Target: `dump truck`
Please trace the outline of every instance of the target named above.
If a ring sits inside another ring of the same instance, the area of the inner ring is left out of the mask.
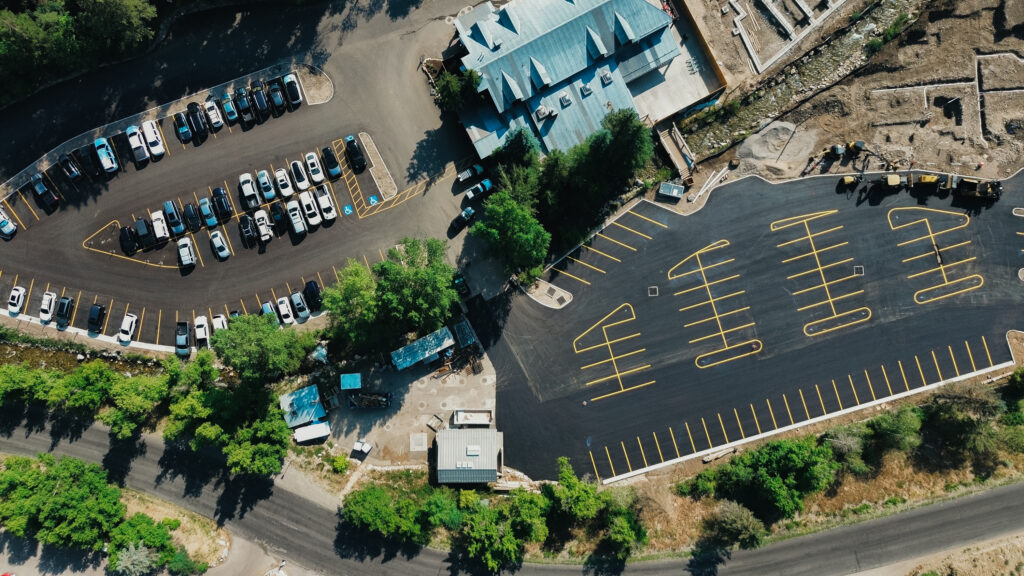
[[[998,181],[985,181],[973,178],[962,177],[958,179],[954,194],[959,197],[997,200],[1000,196],[1002,192],[1002,184]]]

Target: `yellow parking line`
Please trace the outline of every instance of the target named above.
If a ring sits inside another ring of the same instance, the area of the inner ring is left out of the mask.
[[[755,425],[759,435],[762,433],[762,432],[753,406],[751,402],[749,405],[750,406],[751,412],[755,422]]]
[[[745,433],[742,427],[742,425],[736,408],[734,408],[734,414],[739,428],[741,433],[741,437],[745,439]]]
[[[791,275],[786,277],[787,280],[791,280],[805,275],[817,273],[821,270],[825,270],[834,267],[846,264],[853,261],[853,257],[822,265],[820,268],[816,267],[802,272]]]
[[[991,355],[987,346],[987,342],[985,336],[982,336],[982,340],[986,355],[990,364],[990,367],[994,365]]]
[[[968,353],[972,368],[972,372],[977,371],[977,370],[974,359],[973,360],[973,355],[968,342],[965,340],[964,342],[966,349]]]
[[[114,301],[112,297],[109,305],[107,309],[108,313],[105,318],[104,325],[101,333],[105,335],[109,322],[110,318],[113,312],[113,303]]]
[[[142,328],[145,317],[145,308],[144,306],[141,312],[138,324],[137,333],[140,337],[141,339]]]
[[[884,365],[881,365],[881,369],[883,373],[883,376],[885,380],[889,393],[890,397],[893,393],[890,382],[887,376],[886,370]]]
[[[30,278],[30,286],[28,290],[26,295],[24,308],[27,311],[34,285],[34,278]]]
[[[26,230],[28,229],[21,220],[19,215],[14,211],[9,202],[5,199],[3,202],[7,207],[9,212],[11,213],[18,222],[21,227]]]
[[[940,382],[944,380],[941,370],[938,364],[936,355],[934,351],[935,350],[931,350],[931,354],[933,359],[933,362],[936,368],[939,379],[938,381]]]
[[[953,353],[951,345],[949,345],[948,348],[949,353],[957,376],[960,376],[960,372]]]
[[[904,369],[900,360],[898,360],[898,367],[899,365],[901,375],[904,381],[906,390],[909,391],[909,384],[907,379],[905,373]]]
[[[788,415],[791,422],[791,425],[795,424],[788,401],[788,400],[785,394],[783,393],[782,395],[787,412]]]
[[[635,252],[637,251],[637,249],[629,245],[614,239],[607,236],[602,233],[597,233],[597,236],[605,239],[616,244]]]
[[[579,260],[570,256],[567,256],[568,259],[579,264],[603,274],[607,273],[604,270],[587,263]]]
[[[671,427],[669,427],[670,434],[677,457],[679,459],[680,455],[674,434],[674,433]]]
[[[235,253],[233,249],[233,245],[230,239],[230,235],[225,227],[221,224],[221,228],[227,244],[228,245],[230,254],[233,256]]]
[[[190,232],[187,233],[191,237],[196,255],[198,257],[201,267],[205,268],[205,266],[198,243],[195,239],[194,235]]]
[[[159,344],[160,332],[162,317],[162,309],[158,311],[158,324],[156,336],[156,342],[154,342],[158,345]]]
[[[776,429],[778,429],[778,427],[776,419],[774,415],[774,412],[769,399],[766,398],[766,403],[769,410],[772,421],[775,428]],[[755,416],[755,421],[756,419],[756,414]]]
[[[703,417],[701,417],[702,424],[704,429],[709,446],[709,448],[713,448],[713,444],[711,443],[710,436],[707,429],[706,422],[705,422]]]
[[[726,443],[729,443],[729,441],[720,413],[716,413],[719,420],[720,424]]]
[[[588,245],[584,244],[582,247],[614,261],[621,264],[621,260],[617,258],[592,247]]]
[[[578,281],[588,286],[591,285],[590,282],[573,275],[563,270],[555,268],[561,274]]]
[[[840,398],[835,380],[833,380],[835,379],[831,380],[840,410],[843,410],[843,406]],[[852,381],[851,383],[851,388],[852,386]]]
[[[631,472],[633,470],[624,445],[624,441],[620,441],[620,443],[625,459],[627,463],[627,466]]]
[[[655,432],[652,432],[652,435],[656,444],[656,447],[658,451],[661,462],[664,462],[664,459],[657,436]]]
[[[247,310],[244,304],[244,302],[240,297],[239,301],[242,308],[242,310],[244,314],[248,314]]]
[[[80,299],[81,295],[81,290],[79,290],[75,299],[76,304],[74,308],[71,320],[69,325],[73,327],[75,319],[77,315],[77,312],[81,305]]]
[[[272,296],[275,303],[275,305],[278,299],[278,298],[276,295],[276,293],[273,288],[271,288]]]
[[[321,276],[319,271],[317,271],[317,276],[320,282],[320,286],[323,287],[327,286],[326,285],[323,280]]]
[[[621,224],[617,221],[613,221],[611,224],[639,236],[649,240],[653,238],[648,235],[633,229]]]
[[[919,374],[921,378],[922,382],[922,386],[926,386],[927,384],[920,362],[917,356],[915,354],[915,361],[919,370]]]
[[[38,215],[25,198],[23,194],[19,190],[18,194],[21,198],[24,204],[29,210],[37,221],[39,221]]]
[[[592,464],[598,483],[600,483],[600,478],[592,452],[588,451]]]
[[[821,393],[820,394],[820,389],[816,383],[815,386],[823,412],[823,415],[827,414]]]
[[[693,452],[694,453],[698,452],[696,450],[694,441],[687,422],[684,422],[684,425],[688,434],[691,443],[691,447]]]
[[[642,446],[639,436],[637,436],[638,445],[639,445],[645,469],[649,465],[646,459],[645,453]]]
[[[613,477],[614,476],[616,475],[615,471],[614,466],[610,457],[610,453],[608,449],[607,445],[605,446],[606,456],[607,457],[612,473]]]
[[[166,138],[162,129],[162,122],[157,122],[157,128],[161,135],[162,140],[165,145],[164,147],[167,155],[170,157],[170,147]]]
[[[848,379],[852,390],[854,395],[855,401],[857,405],[861,405],[860,404],[859,398],[852,379],[852,375],[848,374]]]
[[[867,370],[865,368],[864,373],[867,381],[869,385],[869,389],[872,395],[872,400],[877,400],[869,375]]]
[[[801,401],[805,410],[806,419],[808,420],[810,419],[809,412],[804,396],[802,392],[802,389],[798,389],[799,394],[801,399]]]
[[[232,209],[236,223],[240,218],[240,214],[237,209],[234,203],[233,198],[234,193],[228,184],[226,180],[224,180],[225,190],[229,199],[230,204],[232,205]]]
[[[651,223],[666,229],[669,227],[662,223],[634,212],[631,210],[626,212],[631,215],[632,215],[647,221]]]

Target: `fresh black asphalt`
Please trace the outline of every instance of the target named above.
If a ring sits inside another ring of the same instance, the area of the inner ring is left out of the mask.
[[[717,188],[701,212],[686,218],[650,203],[642,202],[556,266],[548,279],[574,294],[565,309],[551,311],[518,292],[474,308],[473,317],[498,371],[498,425],[505,433],[505,462],[536,477],[552,477],[557,456],[570,455],[578,472],[606,478],[851,407],[1011,360],[1004,333],[1021,325],[1019,268],[1024,267],[1024,219],[1011,214],[1022,201],[1023,176],[1006,183],[1003,199],[993,204],[963,204],[949,195],[923,191],[883,194],[876,185],[850,192],[837,188],[837,178],[816,178],[774,185],[752,178]],[[930,227],[947,268],[939,271],[931,238],[914,242]],[[697,360],[707,353],[712,365],[698,369]],[[828,281],[831,301],[824,297],[823,278]],[[714,297],[718,316],[712,313],[708,294]],[[702,250],[700,267],[692,255]],[[809,250],[808,231],[817,250]]]

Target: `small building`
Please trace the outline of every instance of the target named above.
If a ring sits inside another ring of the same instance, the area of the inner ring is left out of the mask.
[[[325,422],[319,422],[295,429],[293,433],[293,438],[296,443],[302,443],[323,440],[330,436],[331,430],[329,423]]]
[[[284,413],[284,417],[290,428],[295,428],[325,419],[326,413],[321,402],[320,395],[316,385],[311,385],[290,393],[279,396],[279,406]]]
[[[483,484],[497,481],[503,470],[503,434],[493,428],[463,428],[461,429],[442,429],[436,434],[437,454],[437,481],[441,484]]]
[[[406,346],[392,352],[391,356],[392,362],[397,370],[402,370],[419,363],[429,363],[439,358],[441,353],[455,345],[455,340],[450,330],[446,326],[417,340]]]

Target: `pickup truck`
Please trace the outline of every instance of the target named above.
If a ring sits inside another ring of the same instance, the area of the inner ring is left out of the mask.
[[[175,328],[175,354],[180,357],[187,358],[191,354],[190,343],[190,334],[189,323],[187,322],[177,322]]]

